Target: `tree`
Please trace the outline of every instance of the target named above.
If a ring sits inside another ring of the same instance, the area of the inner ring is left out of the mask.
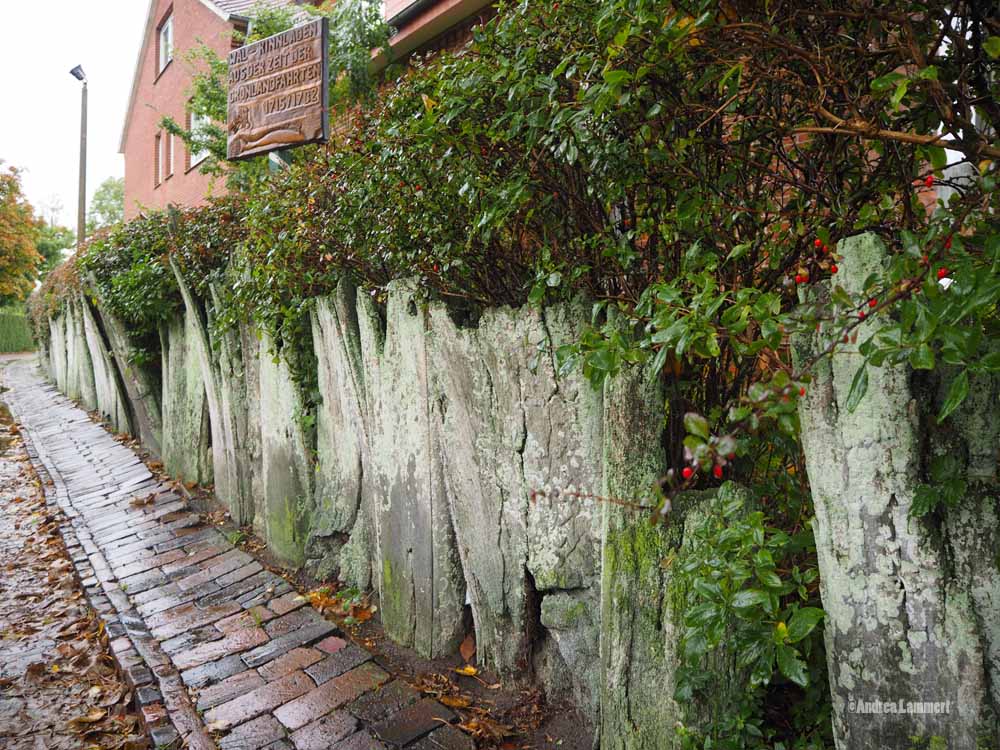
[[[38,229],[38,221],[33,208],[23,195],[19,169],[10,167],[0,173],[0,303],[5,304],[24,300],[33,289],[39,268],[43,261],[36,248],[35,242]]]
[[[124,178],[112,178],[105,179],[95,191],[87,218],[87,232],[91,233],[99,229],[121,222],[124,216]]]
[[[70,228],[53,223],[49,223],[39,220],[38,233],[36,240],[36,249],[45,261],[42,271],[43,275],[56,266],[63,258],[63,251],[72,248],[75,243],[76,235]]]

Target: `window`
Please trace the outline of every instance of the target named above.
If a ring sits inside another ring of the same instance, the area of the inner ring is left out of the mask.
[[[211,121],[207,116],[188,112],[188,130],[196,136],[202,135],[204,127],[208,126]],[[189,150],[188,159],[188,169],[192,169],[203,161],[210,155],[208,149]]]
[[[155,137],[154,156],[154,187],[158,187],[161,182],[162,154],[162,134],[158,133]]]
[[[165,175],[164,180],[172,176],[174,172],[174,136],[171,134],[167,134],[164,139],[165,156],[164,161],[164,171]]]
[[[172,13],[168,13],[167,17],[161,24],[158,30],[158,73],[163,71],[173,58],[173,46]]]

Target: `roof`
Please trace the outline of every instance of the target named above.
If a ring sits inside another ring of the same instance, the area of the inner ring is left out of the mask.
[[[298,0],[197,0],[227,23],[244,22],[248,20],[248,12],[258,5],[280,6],[284,5],[301,4]],[[132,84],[119,144],[119,153],[123,153],[132,111],[139,85],[143,55],[154,32],[156,0],[150,0],[148,9],[143,38],[138,52]]]
[[[260,5],[273,6],[296,4],[295,0],[263,0],[201,0],[205,5],[214,6],[229,20],[233,18],[246,19],[249,15],[249,11]]]

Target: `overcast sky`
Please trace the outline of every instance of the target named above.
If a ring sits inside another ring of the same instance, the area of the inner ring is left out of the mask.
[[[63,204],[58,220],[75,230],[79,151],[80,83],[69,74],[69,69],[81,63],[89,80],[88,176],[88,198],[104,178],[124,175],[123,157],[117,151],[148,4],[147,0],[0,0],[0,27],[3,31],[0,61],[0,160],[24,169],[23,182],[28,197],[39,213],[55,200]]]

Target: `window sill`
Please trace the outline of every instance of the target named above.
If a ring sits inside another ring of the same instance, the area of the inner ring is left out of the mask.
[[[187,167],[184,171],[185,175],[197,170],[200,165],[208,158],[205,157]]]
[[[154,86],[168,69],[169,70],[172,64],[174,58],[171,58],[166,64],[156,75],[153,82]]]

